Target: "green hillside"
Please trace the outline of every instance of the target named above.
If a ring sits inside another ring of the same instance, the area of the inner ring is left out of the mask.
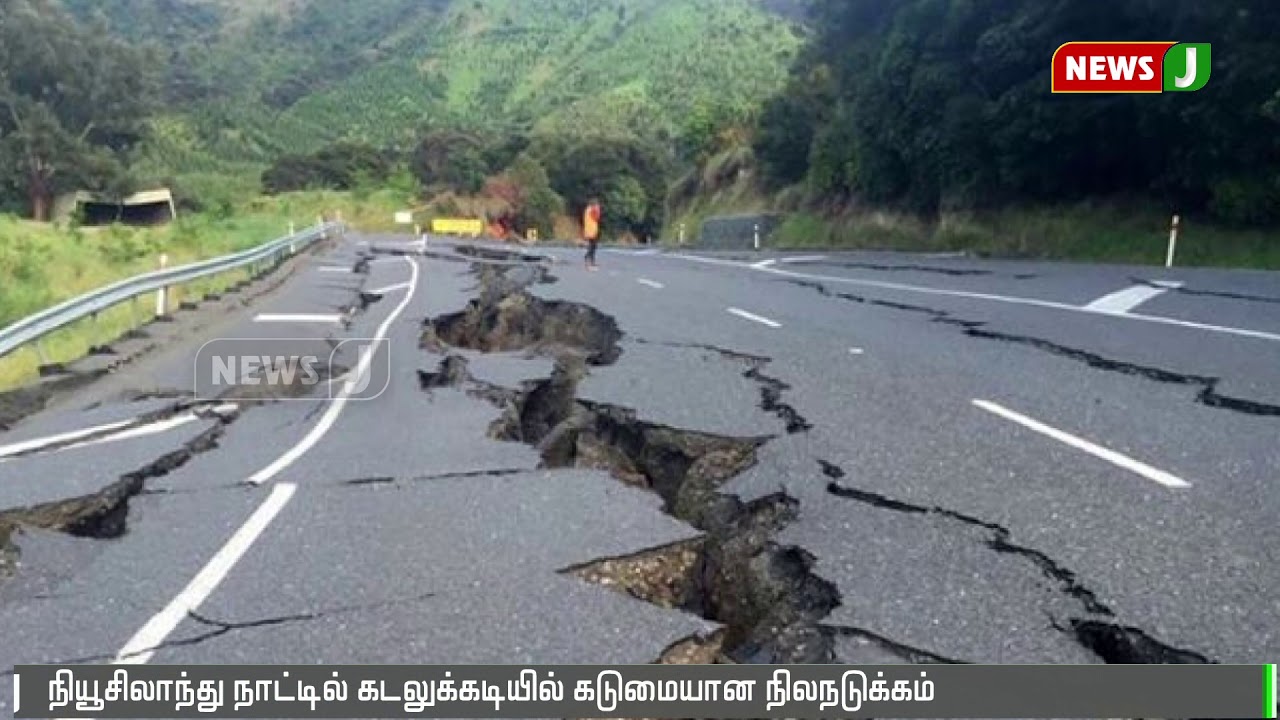
[[[137,150],[136,169],[144,177],[246,176],[282,154],[312,152],[336,140],[362,140],[375,145],[412,146],[424,127],[461,127],[472,131],[517,127],[556,133],[642,134],[664,142],[676,138],[692,107],[711,105],[748,111],[781,88],[802,38],[794,23],[759,0],[393,0],[295,0],[281,4],[253,0],[61,0],[81,18],[98,18],[127,39],[158,44],[157,59],[166,63],[168,114],[154,119],[152,136]]]

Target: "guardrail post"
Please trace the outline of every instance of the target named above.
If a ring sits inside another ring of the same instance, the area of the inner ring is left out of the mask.
[[[168,316],[167,310],[168,304],[168,286],[163,286],[157,290],[156,301],[156,318],[163,319]],[[159,260],[159,265],[161,270],[165,269],[168,262],[168,258],[167,254],[161,254]]]
[[[90,354],[95,350],[100,350],[104,348],[106,343],[101,340],[103,335],[101,325],[99,321],[99,313],[95,312],[90,314],[90,320],[93,326],[91,335],[90,346]]]

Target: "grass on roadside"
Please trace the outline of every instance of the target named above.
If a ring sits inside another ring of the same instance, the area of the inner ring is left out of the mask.
[[[84,228],[63,224],[41,224],[0,215],[0,328],[58,303],[122,279],[159,268],[160,255],[167,255],[168,268],[243,250],[286,235],[291,223],[298,232],[315,225],[318,218],[339,212],[349,225],[372,231],[405,230],[394,223],[394,212],[410,208],[402,188],[355,192],[306,192],[250,199],[237,206],[199,215],[185,215],[171,225],[154,228]],[[82,320],[47,336],[40,345],[48,363],[66,363],[84,356],[90,349],[121,336],[137,324],[150,321],[155,315],[154,295],[135,299],[132,312],[128,303],[102,312],[96,320]],[[35,380],[42,361],[36,347],[23,347],[0,359],[0,391]],[[248,275],[237,270],[170,290],[170,311],[187,299],[199,301],[208,293],[219,293]]]
[[[1065,208],[1021,209],[978,215],[945,215],[937,224],[927,224],[915,218],[891,213],[875,212],[831,218],[805,213],[792,213],[774,235],[774,246],[784,248],[835,248],[922,251],[965,251],[996,257],[1155,265],[1165,263],[1171,218],[1149,211],[1129,211],[1112,207],[1077,206]],[[1211,266],[1280,270],[1280,231],[1231,229],[1202,223],[1192,218],[1184,220],[1179,235],[1176,264],[1180,266]]]

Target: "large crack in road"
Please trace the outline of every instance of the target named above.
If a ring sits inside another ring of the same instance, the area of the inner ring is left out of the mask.
[[[530,445],[540,453],[543,468],[588,468],[607,472],[620,482],[650,490],[662,498],[665,511],[702,532],[700,538],[619,557],[599,559],[561,571],[659,606],[694,613],[723,626],[715,636],[688,638],[663,651],[663,661],[782,663],[832,663],[837,638],[856,638],[911,663],[960,662],[928,649],[906,645],[865,628],[830,625],[823,622],[842,601],[837,587],[813,572],[815,558],[801,547],[781,545],[775,538],[797,517],[799,501],[783,492],[749,502],[720,491],[727,482],[757,464],[757,451],[773,438],[728,437],[642,421],[631,409],[580,399],[577,387],[593,366],[610,365],[621,355],[617,345],[622,336],[612,318],[582,304],[535,298],[501,269],[477,265],[479,296],[461,312],[426,321],[423,346],[447,354],[453,348],[489,353],[530,349],[556,358],[551,376],[513,389],[476,381],[462,355],[446,354],[437,371],[421,371],[422,388],[461,387],[503,409],[488,433],[493,438]],[[888,512],[934,516],[980,532],[981,542],[990,552],[1024,561],[1079,610],[1054,616],[1051,626],[1107,663],[1212,663],[1200,653],[1162,643],[1142,629],[1128,626],[1069,570],[1043,552],[1014,543],[1009,529],[947,509],[918,506],[856,488],[844,482],[844,470],[819,460],[830,494]],[[763,373],[770,359],[715,347],[694,346],[747,366],[743,376],[761,385],[761,409],[780,418],[787,433],[807,432],[812,426],[781,398],[789,386]],[[845,296],[841,298],[915,312],[980,332],[982,324],[953,320],[948,314],[927,308]]]
[[[6,557],[8,561],[0,561],[0,580],[4,577],[6,564],[10,574],[16,570],[21,556],[20,544],[14,537],[25,527],[63,533],[76,537],[103,540],[117,539],[127,532],[130,500],[144,492],[147,481],[170,474],[188,463],[196,456],[215,450],[228,427],[238,419],[239,413],[214,414],[215,425],[174,450],[138,469],[125,474],[96,492],[83,496],[30,506],[0,510],[0,557]]]
[[[214,423],[209,429],[143,466],[120,476],[93,493],[30,506],[0,509],[0,582],[19,571],[22,547],[17,537],[24,527],[62,533],[75,537],[99,540],[115,540],[127,533],[130,500],[147,493],[147,481],[171,474],[201,454],[216,450],[229,428],[252,408],[314,395],[321,386],[296,376],[286,382],[256,382],[254,377],[242,378],[239,384],[225,387],[219,399],[197,400],[184,390],[133,393],[130,402],[155,398],[175,401],[160,409],[138,415],[125,424],[115,425],[98,433],[79,435],[70,440],[46,444],[13,457],[46,454],[175,418],[188,413]],[[355,297],[342,311],[348,325],[382,297],[355,289]],[[33,395],[31,401],[1,409],[22,417],[43,407],[50,395],[47,388]],[[330,382],[348,371],[335,363],[315,368],[320,383]],[[355,270],[366,273],[373,254],[362,254]],[[287,279],[287,272],[254,295],[268,293]],[[257,380],[268,375],[274,369],[268,365],[257,372]],[[0,396],[0,400],[26,397],[23,391]],[[75,382],[83,385],[97,378],[76,375]],[[336,346],[338,340],[328,338],[329,345]],[[232,289],[248,287],[246,281]]]
[[[652,491],[662,499],[664,511],[701,531],[700,539],[621,558],[599,559],[561,572],[610,587],[656,605],[688,611],[723,626],[713,637],[688,638],[662,651],[660,662],[720,660],[759,663],[829,662],[835,657],[830,635],[819,624],[841,601],[834,586],[811,572],[814,558],[800,548],[780,546],[773,537],[795,518],[798,502],[782,493],[746,503],[719,490],[725,483],[756,464],[758,449],[771,438],[736,438],[641,421],[632,409],[584,400],[578,396],[578,386],[591,367],[614,364],[620,356],[622,334],[612,318],[584,304],[539,299],[525,290],[531,278],[515,282],[504,267],[476,264],[479,295],[464,311],[427,320],[422,345],[439,353],[455,348],[485,353],[530,350],[556,358],[552,376],[511,389],[472,379],[463,356],[447,354],[437,370],[420,372],[423,389],[461,385],[504,411],[488,430],[492,438],[534,446],[547,469],[584,468],[607,472],[620,482]],[[761,409],[780,417],[787,432],[803,432],[811,426],[780,398],[788,386],[760,371],[768,359],[738,356],[749,365],[743,374],[761,386]]]
[[[1053,618],[1053,626],[1108,663],[1123,664],[1193,664],[1211,662],[1204,655],[1191,650],[1174,647],[1159,641],[1142,629],[1118,624],[1115,611],[1100,600],[1095,592],[1084,585],[1075,573],[1042,551],[1015,543],[1008,528],[951,509],[909,503],[847,484],[845,471],[832,463],[819,461],[823,473],[829,480],[826,491],[833,496],[854,501],[881,510],[912,515],[937,517],[960,528],[978,529],[980,543],[994,553],[1016,557],[1024,561],[1050,581],[1058,595],[1070,599],[1078,608],[1079,612]],[[968,542],[970,536],[957,531],[957,536]]]

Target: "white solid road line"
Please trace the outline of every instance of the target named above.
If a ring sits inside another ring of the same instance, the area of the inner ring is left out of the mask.
[[[303,324],[307,323],[338,324],[342,322],[343,316],[334,314],[268,314],[255,315],[254,323],[288,323]]]
[[[645,285],[655,289],[662,289],[666,286],[658,282],[644,278],[640,278],[636,281]]]
[[[1159,286],[1147,285],[1136,285],[1117,292],[1106,295],[1085,306],[1086,309],[1101,313],[1114,314],[1122,314],[1130,312],[1139,306],[1181,285],[1176,283],[1163,283]]]
[[[298,486],[291,483],[280,483],[272,488],[272,492],[230,539],[171,602],[144,625],[115,656],[114,664],[146,664],[179,624],[205,601],[295,494]],[[308,436],[271,465],[253,476],[248,482],[259,485],[273,478],[313,447],[331,428],[350,398],[351,389],[357,386],[370,368],[373,352],[362,356],[353,375]],[[375,345],[383,341],[390,327],[412,300],[419,276],[418,264],[409,258],[404,258],[411,268],[410,291],[379,327],[375,336]]]
[[[1030,298],[917,286],[888,282],[858,279],[843,277],[793,272],[774,267],[758,269],[758,271],[786,277],[885,289],[931,295],[983,300],[1125,319],[1194,329],[1276,342],[1280,342],[1280,334],[1181,320],[1173,318],[1132,313],[1119,314],[1098,312],[1081,306]],[[746,269],[753,269],[748,265],[717,260],[712,264],[731,265]],[[672,256],[671,257],[693,258],[694,256]]]
[[[756,268],[749,264],[733,261],[682,254],[671,254],[663,257],[668,257],[695,262],[748,269],[793,278],[879,288],[914,293],[982,300],[1103,316],[1192,329],[1276,342],[1280,342],[1280,334],[1144,314],[1130,313],[1121,314],[1100,312],[1081,306],[1030,298],[953,290],[845,277],[794,272],[775,267]]]
[[[850,354],[855,355],[862,355],[866,352],[861,348],[850,348]]]
[[[410,286],[408,282],[403,282],[367,292],[378,295],[384,295],[393,292],[408,288]]]
[[[991,402],[976,399],[972,401],[976,407],[1004,418],[1015,423],[1099,458],[1128,471],[1135,473],[1168,488],[1183,489],[1191,487],[1190,483],[1178,477],[1126,456],[1049,426]]]
[[[811,256],[803,256],[782,258],[779,262],[783,264],[796,264],[810,262],[817,262],[828,259],[828,256],[822,255],[813,255]]]
[[[68,446],[64,450],[76,449],[160,434],[201,419],[197,414],[193,413],[183,414],[160,422],[128,429],[121,432]]]
[[[205,601],[295,494],[297,486],[289,483],[282,483],[272,488],[272,492],[227,542],[172,601],[138,630],[116,655],[113,664],[146,664],[177,626]]]
[[[740,262],[700,256],[675,253],[665,256],[699,263],[734,267],[741,268],[748,268],[752,266]]]
[[[73,441],[83,438],[127,427],[135,423],[136,419],[121,421],[26,441],[5,446],[0,446],[0,459],[31,452],[46,447]]]
[[[53,446],[60,446],[58,450],[70,450],[160,434],[206,417],[201,411],[194,411],[146,425],[134,426],[138,419],[136,418],[46,437],[0,447],[0,462],[13,456],[34,453]],[[208,409],[214,415],[223,415],[239,410],[236,404],[227,404]]]
[[[351,267],[331,266],[323,266],[318,268],[318,271],[324,273],[351,273],[352,271]]]
[[[762,270],[772,266],[779,261],[775,259],[768,259],[752,264],[751,267],[753,268]]]
[[[736,308],[728,308],[727,311],[732,314],[773,328],[781,328],[781,324],[767,318]]]
[[[348,402],[354,389],[365,384],[364,377],[369,371],[375,352],[362,353],[355,369],[324,414],[306,437],[270,465],[251,476],[246,482],[255,485],[260,485],[272,479],[306,453],[322,439],[336,421]],[[403,312],[413,299],[419,278],[419,267],[413,259],[404,256],[411,269],[410,288],[398,306],[386,317],[375,333],[372,344],[375,348],[384,341],[391,325]]]

